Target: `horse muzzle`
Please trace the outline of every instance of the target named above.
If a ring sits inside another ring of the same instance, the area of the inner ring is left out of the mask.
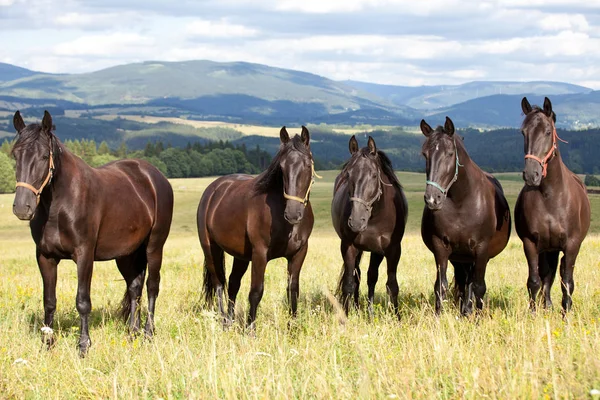
[[[526,160],[525,164],[525,168],[523,171],[523,179],[526,185],[532,187],[538,187],[541,183],[543,176],[543,169],[539,162],[532,160]]]
[[[31,220],[34,216],[37,205],[37,199],[35,195],[27,190],[21,188],[17,188],[13,205],[13,214],[21,220]]]

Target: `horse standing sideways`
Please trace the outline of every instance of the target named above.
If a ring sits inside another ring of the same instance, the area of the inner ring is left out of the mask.
[[[543,289],[543,303],[545,307],[552,307],[550,291],[556,275],[559,253],[563,252],[560,267],[561,285],[563,297],[562,302],[563,312],[569,311],[572,305],[571,297],[574,289],[573,270],[581,244],[586,235],[590,225],[590,204],[585,187],[579,178],[565,166],[560,155],[557,140],[563,140],[558,137],[555,125],[556,118],[550,100],[546,97],[542,108],[531,106],[525,96],[520,103],[525,117],[522,126],[522,132],[524,136],[525,167],[523,177],[526,184],[521,191],[517,200],[514,213],[517,233],[523,242],[523,246],[529,269],[527,285],[530,297],[530,307],[534,312],[539,289]]]
[[[52,328],[56,306],[57,265],[61,259],[71,259],[76,262],[78,282],[76,305],[81,320],[79,344],[80,355],[84,356],[91,343],[89,336],[88,319],[91,309],[90,293],[93,262],[115,259],[119,270],[125,279],[127,287],[122,306],[132,334],[140,330],[141,318],[138,308],[147,268],[148,317],[144,332],[149,336],[153,335],[155,303],[159,290],[160,272],[164,244],[170,229],[173,207],[173,193],[169,182],[155,167],[142,160],[125,160],[112,162],[96,169],[89,166],[65,147],[52,132],[53,128],[51,115],[45,111],[42,123],[26,125],[17,110],[13,120],[17,136],[12,152],[16,162],[17,186],[13,208],[14,213],[20,220],[29,220],[32,236],[36,245],[36,256],[44,287],[44,326]],[[51,337],[46,339],[49,346],[55,341]]]
[[[461,138],[455,135],[454,123],[447,116],[444,127],[438,126],[434,131],[423,119],[419,125],[426,138],[423,148],[423,154],[426,160],[426,170],[427,176],[425,196],[425,205],[422,219],[421,232],[424,243],[434,254],[437,270],[437,277],[434,288],[436,313],[440,313],[448,288],[448,284],[446,275],[448,260],[453,264],[455,272],[455,299],[463,316],[472,313],[473,295],[478,309],[483,309],[483,298],[486,291],[485,274],[488,261],[497,255],[506,247],[510,234],[511,223],[509,207],[500,184],[493,176],[481,170],[469,157]]]
[[[252,261],[249,299],[250,307],[247,322],[250,329],[254,329],[257,308],[264,292],[264,277],[267,261],[284,256],[288,262],[288,281],[287,292],[291,314],[296,315],[299,290],[299,276],[308,248],[308,239],[313,227],[314,219],[309,197],[315,175],[313,159],[310,149],[310,133],[303,125],[300,137],[296,134],[291,140],[285,126],[280,131],[280,149],[267,169],[257,177],[239,174],[227,175],[216,180],[208,186],[201,197],[197,213],[197,222],[199,237],[204,256],[204,289],[207,302],[210,306],[216,295],[224,326],[231,324],[235,316],[235,303],[241,280]],[[224,260],[224,251],[235,257],[227,288],[229,301],[227,314],[224,309],[222,295],[226,284]]]
[[[357,308],[359,299],[360,270],[359,265],[363,251],[371,252],[368,274],[368,313],[373,316],[373,305],[375,286],[377,282],[380,263],[386,258],[388,279],[386,287],[395,311],[398,315],[398,295],[397,268],[401,255],[401,241],[403,237],[407,220],[408,204],[399,181],[393,171],[391,162],[384,152],[377,150],[374,139],[369,137],[367,147],[359,149],[357,139],[353,135],[349,142],[350,158],[343,167],[341,172],[336,178],[331,208],[332,221],[336,231],[341,240],[341,251],[344,262],[339,286],[346,314],[349,310],[350,298],[353,293]]]

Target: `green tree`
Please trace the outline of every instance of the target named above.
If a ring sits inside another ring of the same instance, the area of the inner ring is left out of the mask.
[[[598,187],[600,186],[600,179],[599,179],[593,175],[586,175],[585,178],[584,182],[586,186],[591,187],[589,186]]]
[[[110,149],[106,141],[102,141],[98,148],[97,153],[100,155],[110,154]]]
[[[13,144],[12,141],[6,140],[5,139],[0,147],[0,151],[10,157]]]
[[[114,156],[110,154],[100,154],[93,156],[89,163],[90,166],[94,167],[98,167],[103,165],[109,162],[117,160],[118,159]]]
[[[127,146],[125,142],[122,142],[116,152],[116,156],[121,159],[127,157],[128,151]]]
[[[12,161],[4,152],[0,152],[0,193],[13,193],[15,190],[16,179],[15,176],[15,172]]]

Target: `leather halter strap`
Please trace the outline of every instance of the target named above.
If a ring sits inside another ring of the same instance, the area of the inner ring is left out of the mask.
[[[453,178],[450,182],[446,188],[444,188],[439,184],[435,182],[430,180],[426,180],[426,185],[430,185],[436,188],[442,192],[442,194],[447,195],[447,193],[453,184],[457,181],[458,177],[459,167],[464,167],[464,165],[460,164],[459,159],[458,152],[455,139],[453,140],[454,144],[456,158],[455,165],[456,163],[455,169],[455,173]]]
[[[529,158],[534,160],[538,162],[541,166],[543,171],[542,174],[542,178],[546,177],[547,173],[547,169],[548,161],[557,153],[555,152],[558,147],[557,143],[557,139],[565,143],[569,143],[558,136],[557,131],[553,121],[552,120],[553,132],[553,141],[552,146],[547,153],[543,159],[536,156],[532,154],[526,154],[525,159]]]
[[[365,207],[369,213],[372,211],[373,205],[376,201],[378,201],[383,193],[382,189],[382,185],[390,186],[394,186],[392,184],[388,184],[384,182],[381,178],[380,170],[378,168],[378,188],[377,193],[370,201],[366,201],[358,197],[350,197],[349,199],[351,202],[354,201],[359,203],[365,206]]]
[[[315,181],[315,177],[321,179],[322,177],[318,175],[315,171],[314,166],[314,161],[311,160],[311,181],[309,185],[305,195],[304,198],[299,197],[287,194],[284,187],[283,192],[284,199],[296,201],[301,203],[305,206],[307,205],[311,189]]]
[[[38,190],[32,185],[28,183],[24,182],[17,182],[15,187],[22,187],[26,188],[30,190],[35,194],[36,198],[36,207],[40,201],[40,197],[43,190],[48,184],[51,181],[55,167],[53,153],[52,145],[52,141],[50,138],[50,144],[49,163],[48,174],[41,185]]]

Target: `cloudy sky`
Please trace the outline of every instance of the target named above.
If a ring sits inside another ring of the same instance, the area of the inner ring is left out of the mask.
[[[0,0],[0,61],[44,72],[88,72],[115,65],[148,60],[176,61],[198,59],[221,61],[246,61],[311,72],[335,79],[350,79],[401,85],[455,84],[475,80],[544,80],[565,81],[600,89],[600,0],[214,0],[183,0],[175,1],[131,0]]]

